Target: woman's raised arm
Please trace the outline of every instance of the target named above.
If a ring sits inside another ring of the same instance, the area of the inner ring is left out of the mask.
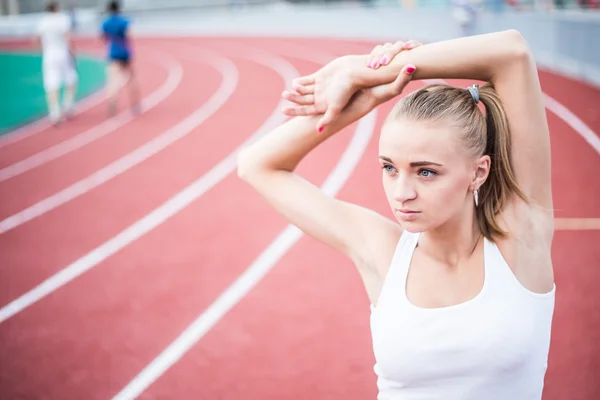
[[[320,133],[315,130],[319,116],[296,117],[278,127],[254,144],[242,151],[238,158],[238,175],[249,184],[278,212],[304,232],[352,259],[361,273],[376,274],[376,265],[387,265],[390,259],[378,260],[391,255],[401,232],[398,224],[368,209],[333,198],[325,194],[316,186],[294,173],[297,166],[306,155],[329,137],[365,115],[378,105],[398,95],[411,79],[411,73],[406,72],[406,67],[391,83],[360,91],[356,94],[337,120]]]
[[[510,154],[518,184],[524,193],[537,204],[546,209],[552,210],[550,142],[549,134],[542,94],[535,63],[528,44],[517,30],[506,31],[436,42],[398,53],[398,46],[390,48],[391,53],[383,54],[379,62],[383,66],[376,68],[368,67],[369,55],[343,57],[313,74],[295,79],[294,88],[301,94],[285,94],[287,99],[297,104],[283,111],[288,115],[325,113],[326,118],[321,119],[321,124],[326,125],[334,121],[349,93],[336,97],[336,87],[330,84],[337,73],[344,73],[351,76],[353,90],[374,86],[393,80],[401,68],[408,64],[414,64],[417,69],[412,79],[470,79],[491,82],[500,98],[508,120],[512,146]]]

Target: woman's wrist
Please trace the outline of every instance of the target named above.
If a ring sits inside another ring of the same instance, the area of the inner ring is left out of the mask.
[[[367,67],[368,55],[358,55],[356,56],[349,56],[348,61],[350,73],[350,77],[352,84],[357,90],[366,89],[385,84],[391,83],[396,79],[402,68],[403,64],[396,62],[392,64],[381,67],[377,69]],[[401,57],[401,54],[397,54],[396,58]]]

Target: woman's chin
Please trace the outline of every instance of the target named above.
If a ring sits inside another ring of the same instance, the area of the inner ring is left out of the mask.
[[[423,232],[427,229],[426,228],[423,223],[422,223],[415,221],[409,221],[401,220],[399,222],[403,230],[407,231],[411,233],[419,233]]]

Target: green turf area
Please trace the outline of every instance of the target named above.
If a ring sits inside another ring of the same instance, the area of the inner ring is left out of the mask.
[[[2,106],[0,112],[0,135],[43,116],[47,115],[47,108],[42,78],[42,62],[41,55],[37,53],[11,52],[0,52],[0,84],[2,100]],[[105,81],[104,61],[83,56],[77,56],[77,68],[79,76],[77,95],[78,100],[89,95],[103,86]]]

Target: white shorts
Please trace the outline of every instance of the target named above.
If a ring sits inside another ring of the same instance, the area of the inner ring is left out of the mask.
[[[47,58],[43,60],[43,83],[45,91],[51,91],[60,89],[62,83],[68,86],[75,84],[78,80],[78,75],[74,64],[74,60],[68,55],[64,56]]]

